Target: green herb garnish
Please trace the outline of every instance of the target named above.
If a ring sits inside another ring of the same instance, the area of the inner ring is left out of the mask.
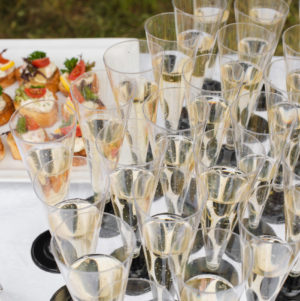
[[[94,101],[98,101],[98,96],[94,93],[92,91],[88,86],[84,86],[86,87],[83,87],[82,92],[82,94],[86,100]]]
[[[29,99],[29,96],[25,93],[24,88],[24,86],[20,86],[20,87],[16,89],[15,94],[14,102],[18,103],[22,101],[23,100],[25,100]]]
[[[38,59],[44,58],[46,57],[46,53],[41,51],[36,51],[32,53],[28,56],[27,60],[28,59],[30,61],[32,61]]]
[[[26,120],[27,119],[23,116],[19,118],[17,123],[16,130],[19,134],[23,134],[27,132]]]
[[[34,88],[39,89],[45,88],[45,85],[31,85],[30,88],[36,89]]]
[[[95,62],[90,62],[92,63],[88,62],[85,64],[85,70],[86,72],[91,71],[94,66],[95,68]]]
[[[64,63],[64,67],[65,65],[66,69],[61,69],[62,74],[63,73],[67,73],[65,72],[71,73],[74,68],[76,67],[78,60],[79,59],[72,57],[74,58],[68,59],[66,59]]]
[[[0,85],[0,96],[1,96],[3,92],[3,89]]]

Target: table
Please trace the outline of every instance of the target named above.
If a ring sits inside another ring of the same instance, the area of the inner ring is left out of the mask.
[[[42,205],[36,196],[30,183],[0,183],[0,281],[5,290],[0,295],[0,301],[45,301],[50,299],[54,292],[64,284],[64,280],[62,275],[49,273],[38,268],[32,261],[30,252],[32,243],[37,236],[48,228],[47,223],[46,214]]]
[[[39,269],[33,262],[31,258],[31,246],[33,241],[39,234],[48,229],[46,214],[42,205],[36,196],[25,170],[20,162],[13,161],[9,153],[6,158],[0,163],[0,282],[3,286],[4,290],[0,295],[0,301],[49,301],[55,291],[65,284],[63,277],[59,274],[53,274]],[[17,65],[21,65],[21,58],[32,51],[32,49],[44,49],[51,55],[60,54],[56,59],[57,64],[61,69],[64,59],[74,56],[78,56],[81,52],[87,60],[96,60],[96,68],[104,67],[101,59],[106,48],[125,39],[45,39],[43,40],[1,40],[1,44],[8,48],[11,54]],[[22,50],[22,56],[19,55]]]

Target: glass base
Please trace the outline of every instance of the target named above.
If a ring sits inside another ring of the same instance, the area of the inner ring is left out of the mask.
[[[52,297],[51,297],[50,301],[72,301],[72,299],[66,286],[64,286],[62,287],[56,291]]]
[[[293,301],[299,301],[300,299],[300,276],[298,277],[291,277],[289,276],[286,280],[276,300],[277,301],[282,301],[286,300]]]
[[[133,258],[129,274],[129,278],[142,278],[149,279],[149,278],[146,261],[145,260],[143,249],[141,249],[138,257],[134,258]]]
[[[113,206],[111,201],[109,200],[106,204],[104,210],[105,213],[108,213],[114,215],[114,211]]]
[[[50,251],[50,245],[51,235],[49,231],[47,230],[38,236],[34,241],[31,248],[31,255],[32,259],[37,266],[41,269],[48,272],[55,273],[60,273],[53,256]]]

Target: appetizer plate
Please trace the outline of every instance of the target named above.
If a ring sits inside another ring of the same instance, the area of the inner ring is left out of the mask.
[[[125,40],[126,39],[114,38],[89,38],[85,39],[2,39],[1,42],[2,47],[0,51],[7,48],[6,57],[15,62],[15,66],[17,67],[23,64],[23,58],[28,56],[32,52],[37,50],[46,52],[48,57],[61,69],[66,58],[77,57],[81,55],[85,61],[95,61],[96,64],[94,69],[100,69],[104,68],[103,59],[103,54],[107,48],[114,44]],[[10,130],[7,123],[6,125],[0,127],[0,135],[5,148],[5,157],[0,163],[0,182],[30,182],[29,177],[23,165],[22,161],[15,160],[12,158],[10,150],[6,142],[6,137],[5,133]],[[14,98],[18,85],[16,82],[15,84],[5,89],[4,92]],[[86,170],[82,169],[75,178],[82,179],[83,173],[86,173]],[[57,95],[59,99],[63,99],[64,97],[59,91]]]

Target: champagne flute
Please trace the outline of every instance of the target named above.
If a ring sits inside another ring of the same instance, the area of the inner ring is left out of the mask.
[[[282,30],[286,21],[289,11],[289,4],[287,1],[283,0],[274,1],[270,0],[250,0],[248,1],[236,0],[234,4],[235,18],[236,22],[249,23],[255,24],[263,27],[267,29],[271,32],[275,34],[274,48],[272,54],[274,53],[281,35]]]
[[[77,121],[75,112],[72,108],[65,104],[55,101],[45,99],[27,103],[20,107],[12,116],[9,123],[10,129],[14,137],[22,158],[24,164],[31,180],[33,182],[35,176],[44,164],[54,160],[53,170],[69,169],[71,165],[73,152],[76,126]],[[58,272],[52,256],[49,251],[50,235],[49,231],[45,231],[37,237],[33,243],[31,250],[32,258],[36,265],[46,271],[56,273]]]
[[[153,16],[146,20],[145,24],[145,28],[147,40],[153,58],[155,58],[156,53],[151,50],[153,45],[159,44],[164,49],[164,55],[160,88],[172,88],[174,87],[182,89],[177,91],[177,95],[169,94],[166,95],[165,100],[166,105],[172,110],[177,110],[173,104],[175,99],[179,100],[179,109],[184,97],[184,90],[182,73],[182,69],[184,64],[188,58],[193,58],[196,53],[198,45],[199,36],[192,34],[194,18],[194,16],[178,13],[177,12],[177,20],[174,13],[162,13],[157,15]],[[170,116],[171,122],[177,123],[179,117],[170,112]],[[178,17],[180,17],[182,21],[177,22]]]
[[[180,22],[183,22],[182,14],[194,16],[193,28],[190,34],[198,35],[199,37],[197,52],[198,55],[212,52],[215,43],[215,39],[216,33],[220,26],[221,22],[224,23],[223,18],[227,20],[225,15],[227,5],[227,1],[219,0],[213,2],[208,0],[201,1],[185,0],[172,0],[173,5],[176,19],[177,26],[180,28]],[[228,13],[227,16],[228,19]]]
[[[104,54],[103,58],[113,91],[117,102],[122,103],[132,100],[131,117],[139,118],[143,118],[142,107],[143,103],[146,98],[157,90],[160,82],[163,59],[163,48],[157,44],[153,43],[151,45],[151,51],[146,40],[139,40],[135,39],[116,44],[107,49]]]
[[[201,301],[222,300],[239,301],[244,292],[246,283],[252,270],[253,258],[252,251],[248,242],[243,242],[239,235],[227,232],[229,231],[221,228],[212,228],[209,232],[214,231],[216,237],[220,238],[222,244],[222,237],[226,237],[230,236],[228,243],[222,246],[223,250],[219,256],[220,265],[218,269],[213,269],[206,263],[213,252],[214,247],[212,243],[208,243],[210,239],[201,229],[197,231],[194,242],[190,251],[186,262],[183,267],[182,273],[178,274],[172,271],[173,276],[176,280],[179,299],[181,301],[197,300]]]
[[[247,300],[270,301],[275,300],[285,280],[299,256],[299,240],[291,240],[286,236],[285,231],[289,221],[287,215],[283,214],[284,210],[284,206],[283,193],[274,191],[270,186],[271,191],[266,205],[260,218],[258,227],[252,228],[249,223],[249,219],[252,209],[249,203],[245,202],[241,204],[238,212],[239,228],[240,234],[244,240],[249,242],[253,251],[254,259],[254,263],[251,275],[248,282],[247,289]],[[253,193],[257,193],[255,190],[266,189],[261,186],[256,188]],[[296,217],[296,212],[289,212],[290,216]],[[276,199],[276,208],[273,204]],[[282,213],[278,218],[278,212]]]
[[[240,95],[246,92],[251,92],[260,91],[262,85],[263,71],[266,65],[270,60],[273,53],[274,38],[274,34],[262,27],[254,24],[244,23],[234,23],[225,26],[218,31],[217,38],[221,64],[221,82],[225,90],[240,87],[237,91]],[[236,99],[237,95],[233,95],[231,102]]]
[[[288,118],[288,115],[293,113],[294,108],[286,102],[289,100],[284,95],[265,92],[261,91],[254,94],[253,99],[246,94],[240,96],[232,105],[230,110],[233,127],[236,133],[237,140],[240,140],[240,133],[245,131],[253,136],[262,143],[266,152],[266,156],[264,164],[257,177],[255,187],[263,186],[267,188],[266,184],[276,183],[276,175],[279,169],[283,151],[284,145],[288,143],[287,137],[289,136],[291,119]],[[251,197],[252,214],[249,220],[249,224],[254,228],[257,226],[259,221],[268,197],[268,191],[262,193],[262,189],[255,199],[255,194]],[[281,115],[280,113],[284,114],[283,118],[273,117]]]
[[[142,243],[147,264],[148,271],[150,279],[159,284],[165,287],[174,294],[174,289],[168,261],[168,256],[172,257],[176,271],[180,271],[186,259],[186,256],[194,238],[195,231],[198,227],[205,199],[204,192],[200,196],[197,192],[192,170],[183,166],[178,167],[165,165],[160,168],[158,180],[152,202],[145,200],[141,192],[136,194],[135,199],[135,204]],[[144,183],[149,174],[145,173],[136,181]],[[147,184],[140,188],[142,192],[149,187]]]
[[[235,137],[235,133],[232,129],[228,129],[224,132],[222,137],[217,138],[214,130],[206,131],[203,136],[196,141],[194,148],[198,190],[201,192],[207,192],[207,201],[205,205],[201,221],[204,233],[210,238],[210,242],[214,245],[214,252],[207,263],[211,269],[216,269],[220,266],[219,255],[222,250],[219,237],[215,237],[215,232],[208,229],[221,228],[233,231],[237,221],[237,207],[248,197],[257,176],[263,166],[265,153],[263,146],[257,139],[244,131],[239,133],[242,137],[239,142]],[[230,135],[235,147],[234,151],[228,149],[226,143],[228,135]],[[223,243],[226,243],[230,237],[223,237]]]
[[[110,297],[110,292],[102,289],[109,285],[115,284],[113,290],[113,298],[117,298],[125,293],[126,285],[133,252],[135,245],[135,240],[134,233],[128,225],[116,216],[104,213],[101,222],[99,218],[93,219],[88,219],[89,213],[83,212],[68,217],[57,227],[51,240],[51,248],[58,266],[66,282],[69,291],[74,301],[104,299]],[[88,244],[94,247],[83,250],[82,246]]]
[[[99,142],[104,152],[105,157],[111,158],[118,161],[118,151],[123,142],[126,121],[130,111],[131,102],[128,101],[123,104],[117,104],[114,98],[107,74],[105,70],[98,71],[85,73],[75,80],[71,85],[70,90],[78,116],[81,129],[88,158],[91,162],[90,169],[92,177],[92,183],[95,183],[94,188],[95,192],[99,188],[97,184],[101,181],[103,174],[102,170],[105,166],[101,157],[97,150],[96,143],[96,138],[101,131],[102,136],[99,136]]]
[[[33,187],[36,195],[43,205],[47,214],[50,232],[53,233],[57,226],[61,223],[63,219],[81,212],[87,212],[90,214],[88,219],[94,220],[101,218],[104,210],[105,202],[109,188],[109,182],[107,177],[105,182],[101,182],[97,184],[102,187],[100,193],[95,193],[90,182],[90,175],[88,172],[88,167],[89,163],[87,157],[77,156],[73,156],[73,166],[68,166],[66,161],[65,166],[61,166],[58,170],[55,160],[49,162],[41,167],[37,173],[33,181]],[[48,262],[52,264],[54,271],[57,267],[53,257],[49,250],[50,239],[46,249],[42,249],[42,253],[48,256]],[[83,245],[82,248],[88,248],[88,245]],[[36,256],[39,257],[37,252]]]

